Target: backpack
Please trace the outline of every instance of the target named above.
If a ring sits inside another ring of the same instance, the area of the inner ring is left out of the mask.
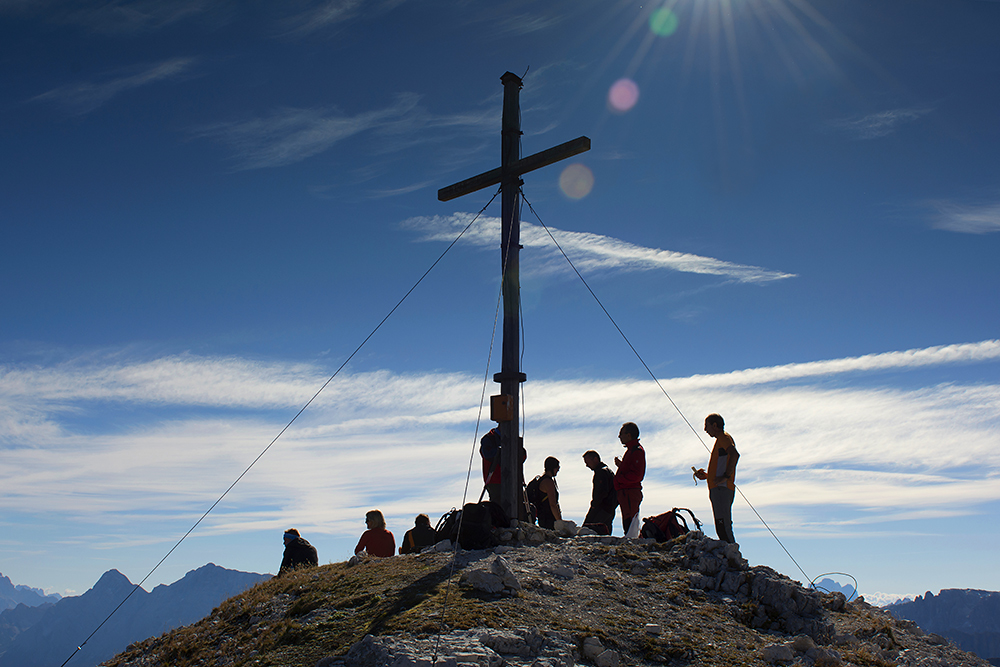
[[[537,476],[527,484],[526,495],[529,506],[532,523],[534,523],[538,513],[538,507],[542,504],[543,496],[540,489],[541,476]]]
[[[700,530],[702,525],[689,508],[674,508],[670,511],[653,517],[645,518],[640,534],[642,537],[655,539],[659,542],[664,542],[688,533],[689,529],[687,522],[680,512],[685,511],[690,515],[696,527],[696,530]]]
[[[479,504],[489,509],[491,516],[491,523],[494,528],[506,528],[510,527],[511,521],[503,507],[498,503],[490,501],[481,501]]]
[[[461,545],[463,549],[471,550],[488,548],[496,545],[496,540],[493,534],[493,513],[489,506],[493,503],[468,503],[460,510],[454,508],[445,514],[439,521],[436,528],[436,536],[439,541],[446,539]]]
[[[487,503],[468,503],[463,508],[461,526],[458,540],[463,549],[472,550],[489,548],[497,545],[493,532],[493,513]]]
[[[444,514],[438,522],[435,528],[436,537],[438,541],[448,539],[455,543],[462,512],[455,508],[453,508]]]

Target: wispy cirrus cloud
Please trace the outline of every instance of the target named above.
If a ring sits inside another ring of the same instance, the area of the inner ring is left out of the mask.
[[[895,109],[878,112],[861,117],[833,120],[834,126],[857,140],[868,140],[875,139],[890,135],[906,124],[914,122],[932,112],[931,108],[913,108],[909,109]]]
[[[335,108],[281,109],[265,117],[211,125],[197,130],[195,135],[215,139],[232,148],[241,170],[282,166],[295,163],[326,151],[339,142],[367,132],[374,132],[381,136],[393,137],[383,145],[382,151],[396,151],[418,144],[443,138],[457,129],[482,128],[495,120],[496,112],[464,113],[445,115],[431,114],[419,104],[420,96],[412,93],[400,93],[387,107],[350,115]],[[414,137],[400,142],[399,137],[405,135]]]
[[[161,29],[184,19],[202,14],[219,2],[211,0],[115,0],[77,9],[70,13],[66,20],[85,25],[100,32],[119,33],[135,33]]]
[[[855,357],[734,371],[726,374],[704,375],[695,375],[685,379],[684,383],[697,387],[751,385],[814,377],[828,376],[846,373],[922,367],[956,363],[977,363],[1000,359],[1000,340],[993,339],[975,343],[959,344],[867,355]]]
[[[971,234],[985,234],[995,232],[1000,232],[1000,203],[995,202],[982,204],[962,204],[945,200],[933,200],[926,202],[926,206],[934,211],[932,226],[938,229]]]
[[[640,246],[599,234],[565,231],[550,227],[552,235],[578,268],[583,271],[643,271],[661,269],[689,273],[721,276],[739,282],[760,284],[795,276],[791,274],[692,254]],[[457,213],[451,216],[426,216],[411,218],[401,223],[402,228],[418,232],[422,241],[451,241],[473,219],[471,214]],[[520,241],[523,246],[546,250],[551,255],[541,271],[562,271],[565,264],[546,231],[540,226],[522,221]],[[462,238],[483,248],[494,248],[500,233],[500,218],[481,218]]]
[[[367,19],[383,14],[404,3],[407,0],[380,0],[373,2],[369,0],[322,0],[310,7],[284,20],[289,34],[307,34],[334,27],[363,15]]]
[[[327,378],[327,371],[314,363],[263,362],[239,357],[201,357],[184,353],[149,360],[122,361],[115,356],[82,358],[44,367],[0,366],[0,397],[6,404],[49,406],[54,408],[80,402],[120,402],[146,405],[211,406],[220,409],[273,409],[302,405]],[[845,374],[1000,361],[1000,339],[661,380],[669,390],[706,390],[771,384]],[[480,381],[460,374],[400,375],[382,371],[345,375],[329,384],[324,396],[336,398],[349,395],[358,409],[402,406],[403,412],[433,403],[448,412],[461,405],[461,390],[448,390],[467,382],[473,387]],[[593,396],[593,407],[606,402],[610,394],[595,392],[597,385],[612,393],[644,393],[645,380],[599,383],[580,381],[560,385],[554,382],[553,390],[545,392],[545,412],[558,415],[558,404],[577,412],[580,398],[559,395],[554,386],[581,387]],[[432,386],[434,398],[417,388]],[[378,387],[369,391],[359,391],[359,387]]]
[[[189,71],[197,62],[197,58],[173,58],[153,65],[147,66],[131,73],[99,81],[87,81],[61,86],[34,97],[32,101],[46,101],[58,103],[77,114],[83,114],[93,111],[122,93],[161,81],[176,78]]]
[[[187,18],[204,14],[229,0],[102,0],[67,3],[56,0],[0,0],[0,12],[33,13],[43,15],[52,22],[80,25],[96,32],[118,34],[133,34],[159,30]]]
[[[246,410],[299,406],[318,388],[327,372],[311,364],[260,363],[235,357],[207,358],[185,355],[132,363],[94,358],[47,367],[4,367],[0,372],[0,477],[3,481],[0,505],[7,512],[63,512],[82,517],[102,511],[104,523],[203,504],[272,439],[286,419],[269,412],[232,413],[233,406]],[[894,521],[905,513],[968,511],[968,481],[1000,478],[1000,456],[993,436],[1000,425],[1000,384],[942,384],[910,389],[865,385],[831,388],[819,380],[841,373],[1000,360],[1000,340],[708,375],[666,379],[660,382],[695,423],[707,412],[723,412],[745,455],[741,470],[752,485],[755,505],[768,507],[843,506],[864,510],[874,507]],[[406,516],[414,504],[448,509],[462,484],[477,418],[482,378],[462,373],[399,374],[379,371],[341,376],[282,438],[262,475],[240,491],[242,510],[212,519],[213,530],[232,532],[280,524],[291,513],[330,531],[341,523],[330,516],[331,508],[355,508],[379,501],[390,514]],[[539,464],[541,453],[576,460],[582,443],[611,442],[624,413],[642,425],[652,480],[647,492],[650,501],[677,504],[679,495],[698,492],[683,485],[691,464],[705,458],[703,435],[695,438],[652,381],[626,378],[607,380],[535,380],[530,391],[532,426],[529,466]],[[586,506],[589,477],[567,474],[562,482],[566,506]],[[98,414],[115,405],[154,408],[122,430],[114,417],[103,423]],[[980,492],[974,502],[1000,498],[1000,485],[991,493]],[[393,466],[370,467],[372,450]],[[847,527],[830,524],[816,529],[834,535]],[[197,413],[162,411],[198,405]],[[329,470],[353,470],[353,475],[330,475]],[[388,501],[379,488],[394,490]],[[782,475],[794,468],[794,480]]]

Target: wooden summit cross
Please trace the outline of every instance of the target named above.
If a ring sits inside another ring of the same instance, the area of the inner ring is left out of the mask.
[[[501,255],[503,312],[501,372],[494,375],[494,381],[500,384],[500,404],[506,409],[493,409],[492,419],[498,422],[501,444],[501,504],[511,518],[526,519],[522,492],[524,477],[517,444],[519,420],[519,384],[527,380],[520,368],[519,343],[519,212],[521,175],[586,151],[590,149],[590,138],[583,136],[525,158],[520,158],[520,120],[519,95],[522,84],[521,78],[508,71],[501,78],[504,88],[502,116],[501,167],[438,190],[438,199],[443,202],[501,183],[502,211]]]

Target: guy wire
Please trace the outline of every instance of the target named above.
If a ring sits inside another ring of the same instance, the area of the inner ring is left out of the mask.
[[[639,361],[681,418],[705,449],[711,453],[711,450],[656,377],[601,301],[563,249],[522,192],[522,198],[562,255],[592,296]],[[737,484],[736,489],[753,512],[807,580],[807,582],[810,578],[756,509],[747,498]]]
[[[111,618],[180,545],[189,536],[281,437],[326,388],[393,314],[471,227],[502,190],[498,189],[491,198],[431,265],[369,334],[280,431],[273,439],[222,494],[170,549],[139,583],[135,585],[127,595],[60,666],[64,667]]]

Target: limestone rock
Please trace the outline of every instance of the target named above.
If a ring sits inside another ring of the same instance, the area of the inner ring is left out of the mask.
[[[478,590],[491,593],[498,593],[504,589],[504,584],[502,579],[494,573],[483,570],[471,570],[464,573],[462,577],[462,581],[467,584]]]
[[[594,661],[597,667],[618,667],[620,660],[620,656],[618,652],[611,649],[607,649],[597,656]]]
[[[561,564],[559,565],[542,567],[542,571],[564,579],[571,579],[576,575],[576,571],[572,568],[566,565]]]
[[[840,653],[835,650],[818,647],[814,647],[805,652],[805,657],[809,660],[811,660],[814,667],[839,667],[842,663],[842,659]]]
[[[762,660],[769,663],[786,662],[791,662],[795,657],[794,653],[788,645],[782,644],[775,644],[764,647],[760,652]]]
[[[419,639],[406,635],[367,636],[355,644],[345,656],[323,658],[316,667],[502,667],[506,664],[531,665],[538,667],[575,667],[575,646],[571,638],[555,632],[544,632],[534,629],[487,629],[455,631],[436,637]],[[606,666],[617,667],[617,661]],[[609,652],[603,649],[599,656]]]
[[[491,561],[491,573],[500,578],[502,585],[507,588],[513,590],[521,590],[522,586],[508,563],[503,557],[498,555]]]
[[[598,656],[605,651],[605,648],[601,642],[597,637],[590,636],[585,639],[583,645],[583,653],[586,658],[591,661],[595,661]]]
[[[805,653],[811,649],[816,648],[816,645],[812,638],[806,635],[798,635],[792,641],[791,648],[798,653]]]
[[[554,524],[554,531],[562,537],[572,537],[576,535],[579,527],[572,520],[557,520]]]

